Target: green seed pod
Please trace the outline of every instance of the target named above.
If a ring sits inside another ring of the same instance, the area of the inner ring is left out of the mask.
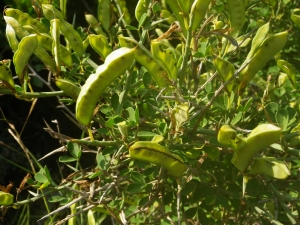
[[[146,48],[138,43],[138,42],[131,38],[120,36],[119,37],[119,42],[122,47],[135,48],[136,48],[135,54],[134,56],[135,60],[139,62],[140,64],[146,68],[152,77],[159,87],[163,87],[168,88],[171,84],[171,82],[168,76],[168,72],[167,71],[159,60],[154,57],[153,56]]]
[[[0,80],[4,83],[6,87],[13,91],[16,89],[14,87],[15,85],[10,68],[10,67],[6,65],[6,64],[1,61],[0,64]]]
[[[188,15],[190,11],[191,5],[192,0],[177,0],[178,4],[180,7],[182,11],[185,15]]]
[[[170,174],[176,177],[179,177],[183,175],[183,174],[187,169],[187,167],[179,156],[171,153],[167,148],[156,143],[151,142],[147,141],[138,141],[133,144],[129,149],[129,154],[131,158],[145,161],[159,165],[167,169]]]
[[[231,78],[234,74],[235,69],[233,65],[229,62],[221,58],[217,57],[213,60],[213,62],[215,67],[223,82],[225,82]],[[230,94],[233,89],[235,83],[232,81],[225,87]]]
[[[42,9],[44,14],[46,18],[50,21],[53,19],[59,19],[60,21],[64,21],[64,17],[62,13],[58,10],[51,4],[42,4]]]
[[[19,43],[17,39],[16,34],[13,28],[8,24],[6,26],[6,36],[8,41],[11,48],[14,52],[17,51],[18,45]]]
[[[151,52],[153,56],[154,57],[160,61],[161,63],[166,69],[169,77],[175,80],[177,76],[178,70],[176,66],[176,62],[172,51],[170,50],[165,50],[161,42],[156,41],[152,41],[151,44]]]
[[[91,47],[104,59],[109,55],[112,51],[105,36],[101,35],[96,35],[93,34],[89,35],[89,42]]]
[[[58,19],[54,19],[49,22],[51,23],[50,32],[51,34],[53,39],[52,52],[56,65],[58,71],[60,71],[61,61],[60,42],[60,24]]]
[[[47,34],[37,34],[37,37],[39,44],[40,45],[45,49],[48,51],[52,52],[53,40],[53,38]],[[72,63],[73,64],[71,52],[67,50],[67,48],[62,45],[60,45],[60,51],[61,59],[62,63],[68,67],[72,67]]]
[[[79,122],[84,125],[88,125],[91,121],[96,104],[98,100],[101,95],[105,90],[115,79],[126,71],[130,67],[133,62],[136,49],[132,49],[123,47],[114,51],[106,57],[104,64],[98,67],[95,73],[90,75],[86,82],[82,87],[76,103],[76,116]]]
[[[9,205],[13,204],[13,202],[14,196],[11,194],[1,191],[0,192],[0,206],[3,205]]]
[[[281,59],[278,59],[277,61],[276,59],[277,65],[283,72],[287,74],[289,78],[293,85],[297,84],[296,83],[296,70],[293,66],[293,65],[286,61]]]
[[[236,150],[232,159],[232,163],[242,172],[247,168],[250,161],[255,154],[261,150],[276,142],[280,140],[281,134],[281,128],[271,124],[260,124],[254,129],[252,131],[248,136],[246,139],[246,143],[241,147]]]
[[[241,80],[239,87],[239,92],[242,93],[246,87],[249,81],[251,81],[258,71],[264,67],[266,63],[270,60],[284,47],[287,40],[288,31],[283,31],[285,32],[278,33],[271,36],[265,39],[258,50],[256,52],[252,58],[251,62],[242,70],[240,74]]]
[[[181,11],[181,9],[177,1],[173,0],[165,0],[165,1],[169,6],[174,14],[181,27],[183,36],[186,37],[187,33],[187,26],[189,25],[185,24],[183,15]]]
[[[297,8],[292,10],[291,19],[294,23],[296,26],[300,27],[300,15],[297,14],[300,12],[300,9],[298,8]]]
[[[254,175],[265,175],[278,179],[286,179],[289,175],[290,177],[291,173],[285,162],[279,160],[274,157],[266,157],[262,158],[256,158],[254,161],[253,165],[251,166],[250,173]]]
[[[55,64],[49,55],[45,50],[44,48],[39,45],[38,45],[35,50],[34,53],[37,57],[41,59],[48,69],[54,74],[56,74],[57,73]],[[28,31],[26,31],[18,21],[12,17],[4,16],[5,22],[11,26],[14,30],[18,38],[21,39],[29,35]],[[27,49],[29,51],[31,50],[29,49]],[[24,49],[25,52],[26,50],[26,49]]]
[[[233,30],[231,33],[231,34],[233,37],[237,37],[239,32],[242,28],[245,22],[245,7],[244,0],[227,0],[227,6],[228,12],[230,19],[230,25]]]
[[[88,224],[89,225],[96,225],[96,221],[92,210],[89,210],[87,214]]]
[[[76,225],[77,223],[76,224],[77,220],[77,217],[75,216],[71,218],[68,220],[68,225]],[[76,203],[75,203],[70,206],[71,214],[75,214],[77,211],[76,207]]]
[[[31,17],[26,13],[24,13],[18,9],[8,8],[4,10],[7,17],[8,16],[15,18],[20,24],[24,26],[25,25],[30,25],[36,27],[37,31],[41,33],[47,33],[48,31],[46,27],[38,20],[35,19]]]
[[[23,72],[23,71],[28,62],[28,61],[31,56],[35,51],[38,45],[38,41],[36,36],[34,33],[23,38],[20,43],[19,42],[18,48],[13,57],[13,62],[15,67],[16,73],[18,76],[22,85],[24,81]]]
[[[211,1],[212,0],[195,0],[192,5],[191,10],[189,17],[191,18],[189,26],[192,30],[194,32],[198,29],[200,25],[206,14],[206,12]]]
[[[92,29],[96,32],[96,34],[105,36],[106,38],[106,34],[105,33],[102,29],[98,20],[91,14],[85,14],[85,18],[88,23]]]
[[[247,61],[251,59],[256,51],[257,51],[265,39],[269,31],[270,23],[268,22],[260,27],[257,31],[255,36],[254,37],[252,41],[251,46],[250,52],[249,52],[245,61]]]
[[[135,17],[137,20],[138,22],[142,16],[142,15],[146,13],[147,15],[148,8],[151,1],[152,0],[139,0],[136,6],[135,11]]]
[[[99,20],[103,28],[108,32],[109,32],[111,23],[111,16],[112,18],[111,11],[110,0],[98,0],[98,8],[97,12],[98,16],[98,20]]]
[[[60,30],[61,32],[69,42],[69,43],[72,48],[80,57],[84,54],[83,45],[81,37],[78,32],[74,29],[72,25],[66,22],[64,22],[60,21]]]
[[[72,97],[73,100],[77,100],[78,97],[81,89],[77,85],[70,81],[65,79],[63,79],[59,78],[55,80],[56,85],[69,96]]]

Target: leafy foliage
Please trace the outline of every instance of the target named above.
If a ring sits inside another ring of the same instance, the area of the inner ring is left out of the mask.
[[[97,7],[99,15],[85,14],[86,27],[76,27],[66,20],[66,1],[61,1],[60,7],[45,3],[37,6],[44,13],[35,19],[19,10],[8,8],[4,17],[7,27],[6,37],[15,53],[12,62],[17,70],[18,80],[13,81],[8,59],[0,64],[1,94],[11,94],[20,99],[30,101],[42,97],[64,96],[61,101],[68,113],[70,119],[82,132],[82,137],[68,137],[54,130],[47,124],[47,131],[62,142],[63,147],[48,154],[53,154],[67,150],[57,156],[59,162],[70,169],[70,174],[62,174],[62,181],[55,180],[56,174],[38,162],[28,149],[22,148],[32,165],[17,191],[22,192],[26,183],[30,185],[30,196],[26,199],[2,205],[2,218],[9,207],[30,207],[30,202],[43,198],[48,212],[39,219],[46,223],[61,224],[68,220],[68,224],[99,224],[108,217],[120,224],[240,224],[299,224],[298,188],[299,184],[299,92],[298,35],[300,18],[297,14],[296,1],[234,1],[174,0],[156,1],[139,0],[134,10],[130,9],[124,0],[113,1],[99,0]],[[30,73],[36,72],[26,64],[40,64],[48,69],[61,91],[35,92],[35,86],[31,84]],[[89,167],[83,168],[89,154],[93,154],[93,160],[88,162]],[[57,204],[57,210],[51,213],[48,204]],[[76,103],[76,115],[67,107]],[[39,58],[42,62],[31,61],[33,57]],[[71,208],[66,214],[65,208]]]

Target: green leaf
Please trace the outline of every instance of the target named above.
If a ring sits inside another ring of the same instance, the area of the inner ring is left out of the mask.
[[[39,172],[37,173],[36,173],[34,177],[35,177],[35,180],[41,183],[44,183],[49,182],[48,178],[43,173]]]
[[[59,162],[63,162],[64,163],[77,161],[77,159],[69,156],[63,156],[59,157]]]
[[[135,110],[131,107],[130,107],[126,109],[129,115],[128,119],[130,123],[131,122],[135,124],[137,123],[136,119]]]
[[[78,160],[78,158],[79,160],[82,152],[81,149],[81,146],[76,143],[70,142],[67,143],[67,148],[71,155]]]
[[[125,28],[129,30],[137,30],[139,29],[135,27],[130,25],[126,25]]]
[[[144,184],[136,183],[132,183],[128,185],[127,188],[127,192],[130,193],[138,193],[142,191],[143,189]]]
[[[134,171],[132,173],[131,171],[130,177],[133,182],[141,184],[145,184],[145,182],[144,175]]]

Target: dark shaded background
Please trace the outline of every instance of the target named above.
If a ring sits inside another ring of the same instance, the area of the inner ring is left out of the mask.
[[[56,132],[56,125],[50,121],[57,120],[61,133],[74,138],[80,138],[81,132],[65,115],[62,111],[63,109],[56,107],[59,106],[57,97],[39,98],[22,134],[22,140],[26,146],[33,154],[38,159],[57,148],[61,146],[58,140],[53,138],[44,130],[45,126],[44,119]],[[3,120],[1,114],[0,119],[0,151],[0,166],[0,185],[6,186],[10,182],[15,183],[10,193],[15,194],[16,190],[26,173],[25,171],[6,161],[3,158],[10,160],[21,166],[31,170],[27,159],[24,155],[22,150],[12,136],[8,132],[9,127],[6,121]],[[20,100],[11,95],[2,95],[0,98],[0,107],[8,121],[15,126],[18,131],[20,132],[25,122],[29,112],[32,102]],[[87,27],[84,17],[84,13],[88,12],[96,15],[97,7],[97,0],[90,1],[74,0],[68,2],[67,8],[68,16],[68,20],[70,23],[76,10],[76,27],[80,26]],[[47,165],[53,178],[56,182],[60,182],[61,178],[58,172],[59,169],[67,174],[71,172],[58,162],[58,157],[65,153],[60,153],[47,158],[41,161],[42,166]],[[1,16],[0,27],[0,60],[7,59],[12,59],[13,54],[5,38],[5,22]],[[4,9],[5,5],[10,4],[11,7],[16,8],[28,13],[33,17],[36,17],[29,0],[25,1],[18,0],[14,1],[5,0],[0,2],[0,8]],[[30,212],[32,221],[36,221],[42,215],[46,214],[45,206],[42,200],[32,203],[30,208],[35,210]],[[13,218],[17,218],[21,210],[9,209],[4,219],[0,224],[12,224]],[[35,92],[44,91],[50,91],[48,87],[44,85],[33,86]],[[93,159],[88,156],[84,159],[86,165],[94,163]],[[41,77],[47,79],[48,72],[44,70],[38,72]],[[27,191],[24,191],[17,199],[22,200],[27,198]],[[69,106],[69,108],[74,112],[75,103]],[[13,152],[10,148],[15,149],[20,153]],[[55,209],[57,205],[51,206]],[[133,7],[136,1],[133,1]],[[4,145],[11,147],[9,148],[5,147]],[[30,65],[34,65],[33,61]]]

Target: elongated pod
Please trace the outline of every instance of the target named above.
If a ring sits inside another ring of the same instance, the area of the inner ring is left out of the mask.
[[[240,75],[241,79],[239,87],[239,92],[242,93],[246,87],[248,83],[255,75],[258,71],[264,67],[266,63],[274,57],[285,45],[287,40],[288,33],[289,32],[285,31],[273,35],[264,40],[260,47],[259,48],[253,56],[253,57],[250,63],[241,71]]]
[[[177,1],[175,0],[165,0],[165,1],[169,6],[171,9],[171,10],[174,14],[176,18],[179,23],[182,30],[182,34],[186,37],[187,33],[187,28],[188,24],[185,24],[184,17],[181,9]]]
[[[93,34],[89,35],[89,42],[91,47],[104,59],[109,55],[112,51],[105,36],[101,35],[96,35]]]
[[[276,142],[280,140],[281,132],[281,128],[271,124],[260,124],[254,129],[252,131],[245,140],[246,142],[244,145],[236,150],[232,159],[232,163],[242,172],[247,168],[250,161],[255,154],[261,150]]]
[[[181,9],[184,14],[188,15],[190,11],[192,0],[177,0],[178,4],[179,5]]]
[[[92,118],[96,103],[101,95],[109,85],[111,83],[119,76],[125,72],[129,68],[133,62],[136,49],[135,48],[131,49],[129,48],[123,47],[116,50],[109,54],[106,59],[104,64],[98,67],[95,73],[90,75],[86,82],[82,87],[76,103],[76,116],[79,122],[84,125],[88,125]]]
[[[26,13],[24,13],[20,10],[11,8],[6,8],[5,11],[6,16],[9,16],[15,18],[20,24],[24,26],[25,25],[30,25],[36,27],[37,30],[41,33],[47,33],[48,31],[46,27],[38,20],[33,18]]]
[[[95,17],[91,14],[85,14],[85,18],[87,22],[88,22],[90,26],[96,33],[96,34],[106,36],[104,31],[102,29],[99,22],[96,17]]]
[[[255,159],[253,164],[251,167],[250,173],[256,175],[265,175],[278,179],[286,179],[291,173],[287,166],[285,162],[279,160],[274,157],[265,157],[263,158],[257,158]]]
[[[17,74],[19,78],[21,83],[25,82],[24,81],[22,76],[23,72],[24,69],[27,64],[29,59],[31,56],[35,51],[38,45],[38,41],[36,35],[34,34],[26,36],[22,39],[18,46],[18,48],[13,57],[13,61],[15,68],[16,74]]]
[[[135,11],[135,17],[137,20],[138,21],[140,20],[141,16],[145,13],[147,13],[148,8],[151,1],[152,0],[139,0],[136,6]]]
[[[56,65],[58,71],[60,71],[61,62],[60,39],[60,24],[58,19],[54,19],[49,22],[51,23],[50,32],[51,34],[53,39],[52,52]]]
[[[225,82],[231,78],[234,74],[235,69],[233,65],[229,62],[219,57],[216,57],[213,61],[214,64],[217,71],[221,78],[223,82]],[[230,93],[233,89],[234,85],[234,81],[232,81],[226,86],[226,90]]]
[[[54,74],[56,74],[57,73],[55,64],[49,55],[45,50],[44,48],[39,45],[38,45],[35,50],[34,53],[37,57],[41,59],[48,69]],[[29,35],[29,34],[17,20],[11,17],[5,16],[4,15],[5,22],[11,26],[14,30],[18,38],[21,39]]]
[[[135,40],[131,38],[127,37],[119,36],[119,42],[122,47],[135,48],[136,48],[136,50],[134,56],[135,60],[139,62],[140,64],[146,68],[152,77],[159,87],[161,87],[168,88],[171,84],[170,78],[168,77],[168,73],[167,71],[161,62],[152,55],[144,46],[140,44]]]
[[[227,0],[227,6],[230,19],[230,25],[233,30],[231,33],[231,35],[236,38],[239,32],[242,28],[244,24],[245,20],[245,5],[244,0]]]
[[[129,149],[129,153],[131,158],[145,161],[156,164],[162,166],[168,170],[171,175],[178,177],[182,176],[182,175],[187,169],[187,167],[179,156],[172,153],[165,147],[156,143],[151,142],[147,141],[138,141],[133,144]]]
[[[108,32],[110,28],[111,24],[111,5],[110,7],[111,1],[109,0],[98,0],[98,8],[97,12],[98,16],[98,20],[99,20],[103,28]]]
[[[151,52],[154,57],[159,60],[166,69],[169,77],[175,80],[178,72],[178,70],[176,66],[176,62],[172,51],[166,50],[164,48],[161,43],[161,42],[156,41],[152,41],[151,44]]]
[[[17,39],[16,34],[13,28],[8,24],[6,26],[6,36],[8,41],[11,48],[14,52],[17,51],[18,45],[19,43]]]
[[[69,96],[73,98],[75,100],[77,100],[78,97],[80,92],[80,88],[77,85],[70,81],[65,79],[64,79],[59,78],[55,80],[56,85]]]
[[[197,30],[199,27],[206,14],[206,12],[211,1],[212,0],[195,0],[193,4],[192,5],[190,15],[191,21],[190,19],[191,23],[189,25],[193,32]]]

